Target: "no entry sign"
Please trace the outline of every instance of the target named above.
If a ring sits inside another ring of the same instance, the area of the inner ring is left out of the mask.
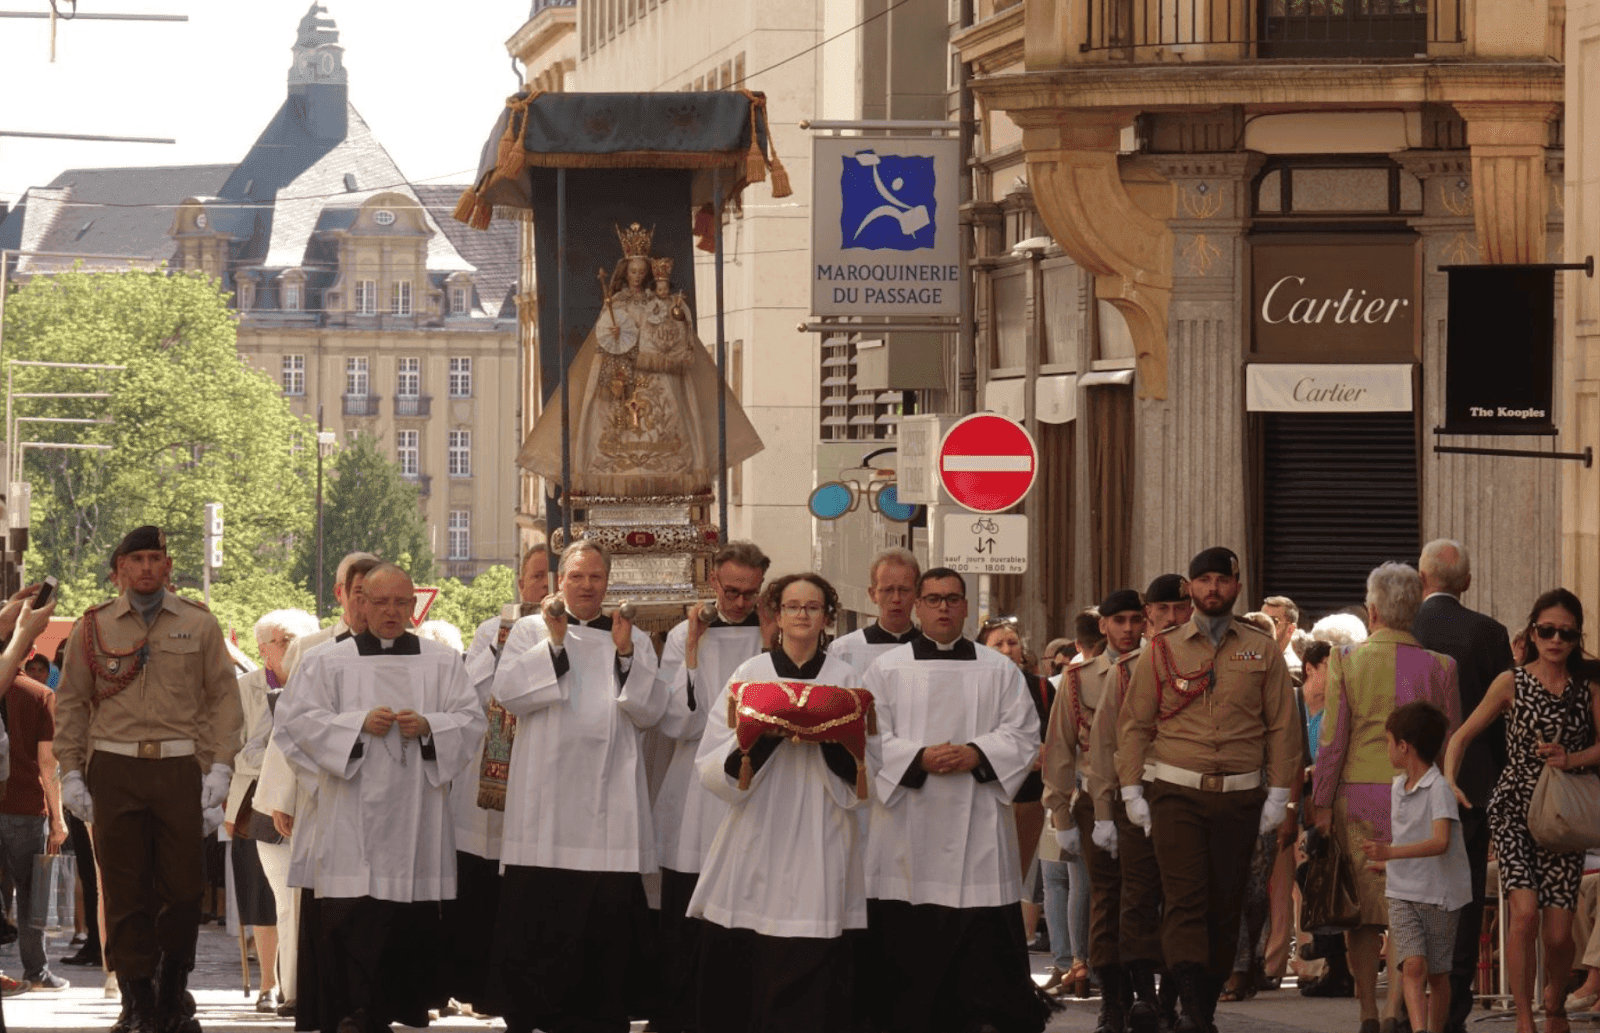
[[[982,513],[997,513],[1013,507],[1027,495],[1035,479],[1037,464],[1037,449],[1031,437],[1021,425],[1005,417],[990,413],[982,413],[966,417],[954,424],[945,435],[939,448],[939,475],[946,490],[957,503],[969,510]]]

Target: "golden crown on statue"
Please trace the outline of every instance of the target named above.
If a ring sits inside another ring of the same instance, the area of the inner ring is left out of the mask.
[[[653,229],[645,230],[635,221],[626,230],[618,227],[616,231],[621,245],[624,257],[629,259],[636,258],[649,258],[653,240]]]
[[[670,280],[673,267],[673,259],[669,258],[655,258],[651,260],[652,273],[655,279],[662,280]]]

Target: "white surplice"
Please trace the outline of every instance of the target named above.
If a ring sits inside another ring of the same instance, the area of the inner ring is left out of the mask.
[[[452,784],[450,802],[457,850],[489,860],[499,860],[504,818],[503,812],[479,807],[477,801],[486,739],[470,765]],[[483,672],[485,664],[490,676],[501,654],[500,632],[502,619],[496,614],[479,625],[465,654],[470,679],[487,716],[492,677],[473,676]]]
[[[319,769],[284,734],[279,723],[275,721],[263,763],[263,771],[257,790],[258,807],[267,813],[279,809],[294,819],[288,886],[310,887],[311,859],[316,849],[316,814],[320,781]],[[291,698],[297,683],[295,676],[304,657],[319,648],[328,648],[350,638],[350,630],[342,619],[334,625],[293,641],[286,652],[284,666],[288,674],[279,707]]]
[[[1020,858],[1011,801],[1037,757],[1040,739],[1038,714],[1017,665],[996,651],[958,638],[952,650],[942,651],[930,639],[922,637],[883,655],[867,670],[862,683],[875,696],[882,747],[868,846],[868,893],[872,898],[959,908],[1000,906],[1021,899]],[[945,743],[976,745],[986,760],[977,771],[957,774],[921,774],[920,789],[901,784],[922,748]]]
[[[655,800],[654,813],[659,865],[677,872],[697,874],[727,810],[725,802],[702,787],[695,760],[710,709],[736,668],[761,652],[761,629],[757,618],[750,624],[730,625],[719,621],[705,631],[698,646],[698,668],[691,673],[685,665],[688,621],[676,625],[667,636],[657,676],[669,692],[667,711],[656,730],[676,741],[669,765]],[[694,706],[689,706],[691,677]]]
[[[519,720],[510,760],[501,864],[594,871],[653,872],[656,868],[655,841],[641,749],[641,732],[658,724],[666,709],[667,691],[656,679],[656,653],[647,635],[635,626],[631,636],[633,655],[622,679],[608,618],[598,618],[591,627],[570,618],[563,647],[565,671],[561,673],[541,615],[521,618],[511,631],[492,679],[492,695]],[[472,668],[472,678],[482,680],[483,657]]]
[[[831,938],[850,928],[866,928],[865,856],[858,823],[852,812],[868,803],[857,799],[853,768],[848,781],[828,767],[821,744],[783,740],[754,774],[746,791],[726,771],[727,758],[738,749],[734,728],[728,724],[728,694],[725,686],[709,711],[696,762],[702,784],[730,805],[707,856],[687,913],[729,928],[749,929],[767,936]],[[801,679],[786,658],[766,652],[743,663],[729,681],[801,681],[858,688],[861,678],[851,666],[827,655],[815,675]],[[878,736],[868,736],[866,761],[869,783],[879,761]]]
[[[875,621],[867,626],[840,636],[829,643],[827,648],[828,654],[853,666],[863,676],[873,662],[889,651],[920,635],[914,626],[903,636],[897,636],[885,630]]]
[[[486,725],[482,707],[467,678],[461,655],[447,646],[408,633],[395,641],[395,652],[377,651],[378,640],[367,633],[308,653],[297,671],[294,693],[280,700],[277,722],[289,742],[318,766],[320,776],[315,839],[307,884],[321,897],[368,897],[397,902],[452,899],[455,893],[455,851],[448,805],[449,786],[477,754]],[[381,738],[362,730],[370,709],[381,706],[420,713],[429,723],[430,735],[426,740],[403,740],[397,723]]]

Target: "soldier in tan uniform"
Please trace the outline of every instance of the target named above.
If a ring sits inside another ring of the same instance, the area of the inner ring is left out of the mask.
[[[1240,588],[1238,559],[1230,549],[1215,547],[1202,552],[1191,561],[1189,593],[1196,610],[1190,621],[1155,637],[1137,663],[1121,717],[1116,767],[1128,818],[1151,834],[1163,887],[1162,953],[1178,985],[1184,1011],[1177,1033],[1212,1033],[1217,999],[1231,968],[1251,851],[1259,833],[1275,828],[1286,815],[1291,786],[1303,767],[1297,708],[1286,665],[1271,636],[1231,615]],[[1146,799],[1146,764],[1152,766]]]
[[[1133,995],[1118,949],[1122,888],[1113,817],[1121,818],[1121,804],[1113,804],[1113,792],[1098,801],[1090,789],[1099,774],[1091,747],[1091,728],[1105,711],[1105,703],[1117,700],[1118,657],[1139,647],[1145,620],[1138,593],[1128,588],[1112,592],[1099,606],[1099,629],[1106,641],[1105,648],[1097,657],[1070,665],[1065,671],[1051,713],[1044,755],[1045,802],[1064,855],[1085,851],[1091,889],[1089,962],[1099,978],[1103,998],[1096,1033],[1121,1033]]]
[[[1158,1003],[1154,974],[1164,966],[1160,946],[1161,890],[1159,869],[1149,837],[1126,817],[1119,791],[1115,763],[1119,722],[1137,660],[1144,650],[1136,640],[1131,648],[1120,652],[1113,662],[1115,671],[1107,704],[1098,709],[1091,726],[1089,749],[1093,759],[1087,788],[1094,802],[1095,839],[1111,845],[1120,869],[1121,890],[1117,926],[1119,956],[1134,998],[1128,1009],[1129,1033],[1157,1033],[1162,1015],[1175,1022],[1176,985],[1168,978]],[[1182,578],[1174,573],[1155,578],[1145,592],[1141,626],[1149,638],[1190,617],[1191,607]],[[1118,629],[1108,627],[1108,642]]]
[[[112,555],[121,596],[86,612],[69,636],[58,694],[56,752],[61,765],[63,802],[93,828],[95,851],[100,860],[106,919],[104,954],[123,991],[124,1015],[117,1025],[133,1033],[198,1032],[186,991],[187,973],[192,969],[200,917],[202,812],[225,801],[239,744],[243,711],[233,666],[216,619],[201,605],[165,591],[172,564],[161,530],[148,525],[129,532]]]

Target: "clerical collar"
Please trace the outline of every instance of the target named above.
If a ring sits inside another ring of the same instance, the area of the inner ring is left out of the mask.
[[[919,629],[913,625],[904,632],[898,635],[883,628],[880,623],[875,621],[863,630],[863,637],[867,643],[877,645],[904,644],[912,641],[920,635]]]
[[[973,661],[977,659],[976,647],[972,641],[963,637],[958,638],[948,645],[941,645],[925,635],[919,634],[911,643],[915,660],[946,660]]]
[[[1215,647],[1220,644],[1232,622],[1233,618],[1231,613],[1225,613],[1214,617],[1197,613],[1194,618],[1197,625]]]
[[[146,594],[130,589],[129,594],[130,603],[138,611],[148,624],[153,624],[157,614],[163,604],[166,592],[165,588],[158,588],[154,593]]]
[[[354,636],[358,652],[360,656],[377,655],[421,655],[420,640],[414,633],[405,632],[388,646],[369,630]]]
[[[796,665],[780,645],[769,651],[775,674],[779,677],[806,680],[814,680],[819,676],[826,658],[826,651],[821,648],[803,665]]]
[[[707,628],[748,627],[760,627],[759,611],[753,608],[742,621],[732,622],[724,620],[720,608],[716,615]]]
[[[604,631],[612,631],[612,618],[606,614],[601,614],[590,620],[583,620],[569,613],[568,618],[569,623]]]

